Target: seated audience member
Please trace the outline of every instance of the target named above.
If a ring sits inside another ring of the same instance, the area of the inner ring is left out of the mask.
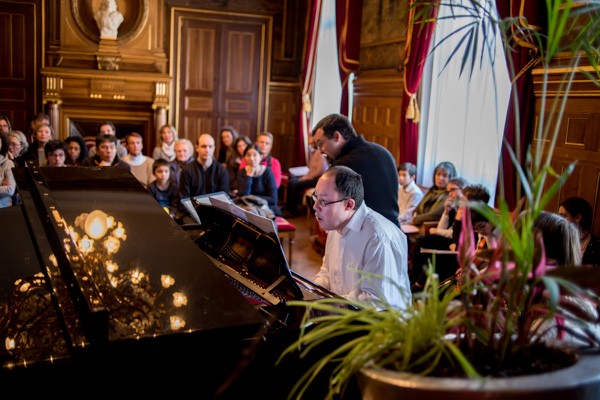
[[[104,121],[98,128],[98,134],[109,134],[117,137],[115,125],[109,121]],[[117,155],[120,159],[124,157],[127,153],[127,149],[123,146],[118,138],[117,139]],[[96,146],[90,148],[88,153],[91,158],[96,154]]]
[[[273,135],[269,132],[262,132],[257,135],[255,143],[257,144],[260,150],[262,155],[262,159],[261,164],[271,168],[274,176],[277,187],[278,189],[280,187],[282,179],[282,172],[281,165],[278,159],[277,159],[271,155],[271,151],[273,146]],[[240,166],[240,170],[246,166],[245,159],[242,159]]]
[[[176,156],[174,160],[170,162],[171,177],[170,179],[174,181],[177,187],[179,188],[179,180],[182,169],[187,165],[194,162],[194,145],[188,138],[176,139],[174,146],[175,156]]]
[[[7,138],[9,133],[12,129],[10,121],[7,116],[1,116],[0,114],[0,134],[5,137],[6,140]]]
[[[236,197],[238,190],[237,185],[237,177],[239,173],[240,169],[240,165],[242,161],[244,152],[247,147],[252,144],[251,140],[247,135],[242,135],[235,139],[233,147],[233,151],[227,160],[226,165],[227,170],[228,170],[231,194]]]
[[[227,171],[224,166],[214,160],[215,143],[214,138],[209,134],[201,134],[197,141],[196,149],[197,157],[195,161],[185,166],[181,172],[179,187],[181,198],[187,198],[222,191],[229,193],[229,180]]]
[[[404,308],[412,301],[407,271],[407,239],[400,229],[386,218],[368,207],[364,200],[364,190],[361,176],[346,166],[332,166],[319,179],[315,189],[315,214],[320,226],[328,233],[322,266],[313,281],[346,298],[381,306],[381,300],[394,307]]]
[[[534,225],[542,234],[547,262],[550,265],[554,264],[558,266],[572,266],[581,265],[581,249],[579,237],[579,231],[577,227],[565,218],[557,214],[544,211],[536,219]]]
[[[15,167],[24,167],[26,158],[25,159],[25,155],[28,149],[29,144],[25,135],[22,131],[14,130],[7,135],[7,139],[8,147],[7,155],[11,161],[13,161]]]
[[[0,208],[9,207],[13,205],[13,199],[16,189],[16,183],[12,171],[14,165],[7,155],[7,147],[5,137],[0,134]],[[7,229],[6,225],[4,228]]]
[[[130,170],[130,165],[124,161],[120,160],[117,154],[117,144],[119,141],[117,137],[113,134],[102,133],[97,135],[95,142],[95,147],[97,150],[97,154],[90,156],[81,162],[81,166],[117,166]]]
[[[161,127],[159,131],[160,135],[160,143],[155,147],[153,151],[152,158],[155,160],[162,158],[170,162],[174,161],[176,157],[174,148],[175,142],[178,138],[177,131],[173,125],[167,124]]]
[[[487,205],[490,199],[490,194],[488,189],[484,186],[480,184],[473,184],[465,187],[462,191],[462,196],[461,201],[463,204],[458,209],[455,216],[452,231],[453,243],[449,249],[456,250],[459,243],[462,229],[462,219],[465,212],[465,207],[467,202],[479,203]],[[498,232],[493,224],[485,219],[482,215],[473,210],[470,214],[474,233],[472,240],[480,247],[486,247],[494,244],[498,237]]]
[[[410,223],[417,226],[427,221],[437,221],[440,219],[444,209],[444,204],[447,196],[446,187],[449,180],[456,176],[456,168],[450,161],[443,161],[436,166],[433,173],[433,184],[425,194],[416,208]]]
[[[179,190],[174,181],[170,179],[170,165],[167,160],[160,158],[153,162],[153,173],[156,179],[148,185],[147,189],[162,207],[166,209],[173,218],[177,218],[177,210],[179,206]]]
[[[52,167],[66,167],[65,161],[66,157],[67,149],[67,145],[63,142],[59,140],[51,140],[45,144],[45,153],[47,162],[47,166]]]
[[[419,278],[411,278],[411,281],[416,283],[423,287],[425,283],[424,269],[433,259],[432,254],[422,250],[450,250],[450,246],[454,243],[453,238],[453,225],[463,194],[462,190],[467,186],[467,182],[464,178],[458,177],[451,178],[446,186],[448,196],[445,201],[445,205],[443,213],[436,227],[431,228],[428,234],[418,237],[413,251],[412,264],[412,271]],[[455,255],[443,254],[436,254],[435,261],[435,269],[441,282],[454,275],[458,265]]]
[[[234,128],[230,126],[222,127],[219,134],[219,145],[217,161],[222,164],[225,165],[228,159],[234,152],[234,141],[239,137],[238,133]]]
[[[49,115],[44,113],[38,113],[31,118],[30,123],[28,130],[25,134],[29,143],[32,143],[35,138],[35,126],[41,123],[44,123],[49,126],[51,123]]]
[[[245,149],[244,154],[245,165],[238,175],[238,196],[254,195],[262,198],[267,201],[269,207],[276,216],[281,216],[281,211],[277,204],[278,194],[273,171],[268,167],[261,163],[262,158],[260,147],[256,144],[252,144]]]
[[[32,143],[29,147],[25,155],[25,159],[34,161],[35,164],[41,166],[46,166],[46,156],[44,147],[46,143],[54,138],[54,133],[52,129],[48,124],[42,122],[37,124],[34,128],[33,132],[34,134]]]
[[[415,183],[416,171],[416,166],[408,161],[399,165],[397,169],[398,173],[398,182],[399,186],[398,191],[399,220],[400,224],[406,224],[410,223],[414,211],[423,197],[424,195],[422,189]]]
[[[592,230],[593,212],[592,207],[588,201],[580,197],[569,197],[560,204],[558,212],[561,216],[573,223],[578,227],[580,234],[580,243],[582,255],[582,265],[600,265],[600,239],[592,234]]]
[[[299,177],[291,175],[287,187],[287,191],[285,209],[291,216],[296,216],[299,212],[298,207],[301,201],[301,196],[305,189],[314,188],[319,178],[329,167],[329,166],[320,150],[314,148],[314,138],[309,134],[308,139],[309,150],[310,152],[308,167],[308,172],[304,175]]]
[[[80,166],[83,160],[88,157],[88,151],[87,146],[83,138],[79,136],[69,136],[64,141],[67,145],[67,153],[65,163],[68,166]]]
[[[126,135],[126,146],[129,153],[121,159],[130,165],[130,169],[133,174],[144,187],[145,187],[155,179],[152,171],[154,160],[142,153],[143,147],[143,139],[140,133],[132,132]]]

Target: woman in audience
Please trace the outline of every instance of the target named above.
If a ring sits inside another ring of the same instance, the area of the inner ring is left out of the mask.
[[[10,121],[7,116],[1,116],[0,114],[0,134],[5,137],[5,140],[7,138],[8,134],[12,129]]]
[[[592,234],[592,230],[593,212],[592,207],[588,201],[580,197],[569,197],[560,204],[558,214],[567,219],[578,227],[580,234],[580,242],[582,257],[582,265],[600,265],[600,239]]]
[[[66,166],[80,166],[82,161],[88,157],[88,151],[87,146],[83,138],[79,136],[69,136],[64,141],[67,145],[67,154],[65,162]]]
[[[577,227],[565,218],[557,214],[549,212],[543,211],[536,220],[534,225],[536,229],[541,231],[543,239],[546,258],[548,264],[555,264],[559,266],[570,266],[581,265],[581,247],[579,239],[579,232]]]
[[[280,161],[276,158],[271,155],[271,151],[273,146],[273,142],[274,136],[269,132],[262,132],[257,135],[255,143],[257,144],[260,150],[262,155],[262,159],[261,164],[271,168],[276,182],[277,188],[279,188],[281,184],[282,178],[282,170]],[[240,166],[240,170],[246,166],[245,159],[243,159]]]
[[[50,140],[54,139],[54,133],[50,125],[43,122],[39,122],[41,123],[36,124],[33,131],[33,141],[24,157],[28,160],[33,160],[36,165],[42,166],[46,166],[46,156],[44,147]]]
[[[174,181],[177,187],[179,187],[179,179],[181,172],[182,168],[188,164],[194,161],[194,145],[188,138],[176,139],[174,146],[175,154],[176,158],[170,162],[170,179]]]
[[[0,208],[12,206],[13,202],[13,195],[15,194],[16,184],[12,171],[14,165],[7,155],[7,143],[4,136],[0,134]]]
[[[413,217],[410,223],[417,226],[422,224],[427,221],[438,221],[441,217],[444,210],[445,201],[447,197],[446,186],[450,180],[457,175],[455,166],[450,161],[443,161],[436,166],[433,173],[433,184],[425,194],[421,201],[415,210]]]
[[[153,151],[152,158],[155,160],[162,158],[170,162],[174,161],[176,157],[174,146],[176,141],[178,140],[178,136],[177,131],[173,125],[167,124],[161,127],[159,131],[160,133],[160,139],[161,143],[155,147]]]
[[[261,164],[262,157],[260,148],[256,143],[248,146],[244,152],[244,158],[246,165],[238,174],[238,196],[254,195],[262,198],[266,200],[270,209],[278,216],[281,216],[281,211],[277,204],[278,198],[278,194],[273,171],[268,167]]]
[[[226,126],[221,129],[219,135],[220,139],[218,153],[217,161],[225,166],[229,157],[234,153],[234,146],[235,140],[239,137],[238,132],[234,128],[230,126]]]
[[[29,147],[29,144],[25,135],[22,131],[14,130],[8,133],[7,139],[8,147],[7,155],[10,160],[13,161],[15,167],[25,167],[25,155]]]
[[[244,152],[247,147],[252,144],[251,140],[247,135],[242,135],[235,139],[233,146],[234,150],[231,154],[227,160],[226,165],[229,174],[230,190],[233,195],[237,195],[237,177],[239,173],[240,169],[240,165],[242,161]]]

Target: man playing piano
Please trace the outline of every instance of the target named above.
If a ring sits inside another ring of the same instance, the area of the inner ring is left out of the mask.
[[[347,298],[380,306],[380,299],[395,307],[404,308],[411,300],[410,286],[407,271],[407,239],[397,226],[380,214],[368,207],[363,200],[364,192],[361,176],[346,166],[334,166],[325,172],[318,181],[313,195],[315,215],[320,226],[328,232],[323,262],[314,282]]]

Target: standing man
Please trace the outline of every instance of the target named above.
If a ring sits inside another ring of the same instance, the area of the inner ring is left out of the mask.
[[[181,198],[185,198],[222,191],[229,193],[229,176],[225,167],[214,160],[215,144],[215,139],[209,134],[203,134],[198,138],[196,147],[197,159],[183,167],[180,178],[180,190]]]
[[[364,188],[364,199],[368,206],[384,216],[399,228],[398,189],[398,182],[395,161],[391,153],[381,145],[375,143],[367,142],[362,136],[358,136],[347,117],[340,114],[330,114],[317,123],[312,132],[316,148],[318,148],[332,160],[332,165],[338,165],[347,166],[361,175]]]
[[[390,221],[367,206],[363,199],[364,192],[361,176],[346,166],[334,166],[327,170],[318,181],[313,195],[315,215],[320,226],[328,232],[323,262],[314,282],[344,297],[381,306],[380,301],[399,308],[405,308],[411,301],[410,285],[407,270],[408,249],[406,236]]]

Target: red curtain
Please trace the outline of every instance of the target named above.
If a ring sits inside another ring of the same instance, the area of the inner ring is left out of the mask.
[[[511,58],[516,76],[513,89],[517,93],[512,93],[507,114],[504,133],[504,144],[501,155],[501,173],[499,177],[497,192],[497,198],[504,198],[512,209],[516,206],[517,192],[517,176],[516,171],[506,146],[510,146],[518,157],[521,166],[525,167],[525,158],[527,150],[532,143],[535,117],[535,100],[532,74],[532,70],[535,65],[538,54],[536,45],[523,37],[514,37],[513,44],[515,48],[506,56]],[[519,23],[540,27],[547,25],[544,19],[546,13],[544,1],[512,0],[497,0],[496,4],[500,18],[519,17]],[[515,94],[518,102],[518,109],[514,101]]]
[[[342,93],[340,109],[340,113],[347,116],[349,109],[349,91],[348,78],[351,73],[358,71],[359,66],[360,44],[360,38],[362,14],[362,0],[336,0],[336,26],[338,45],[338,53],[340,78],[342,85]]]
[[[404,57],[404,90],[402,102],[400,141],[399,158],[401,162],[408,162],[417,163],[417,159],[420,115],[416,95],[422,79],[424,65],[429,49],[435,26],[435,22],[428,23],[418,26],[413,26],[412,23],[417,9],[412,6],[413,1],[411,0],[407,23],[407,37]],[[435,18],[437,14],[437,7],[432,8],[431,19]]]
[[[306,45],[304,50],[304,61],[301,78],[301,100],[299,114],[299,123],[298,136],[295,142],[299,144],[294,153],[294,165],[307,165],[309,153],[308,155],[307,139],[310,132],[310,118],[312,110],[312,102],[311,97],[313,89],[314,71],[316,64],[316,53],[321,11],[321,0],[314,0],[309,2],[310,11],[306,29],[307,35]]]

